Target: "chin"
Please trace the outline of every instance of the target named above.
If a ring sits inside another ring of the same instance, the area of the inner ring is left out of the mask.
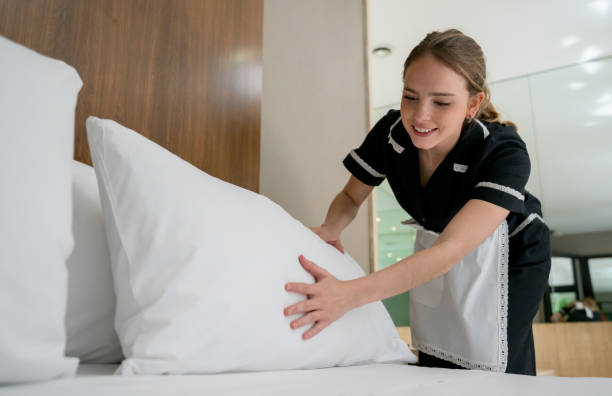
[[[422,142],[418,141],[418,139],[412,139],[413,145],[418,148],[423,149],[427,149],[431,147],[431,145],[429,144],[425,144]]]
[[[432,141],[424,141],[425,139],[420,138],[416,137],[411,134],[409,134],[411,140],[413,144],[416,148],[426,150],[430,149],[434,147],[436,142]]]

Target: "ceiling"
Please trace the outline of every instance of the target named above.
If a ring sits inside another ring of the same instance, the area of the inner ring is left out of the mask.
[[[431,31],[457,28],[473,38],[481,45],[487,59],[488,81],[493,82],[612,55],[612,0],[521,0],[508,1],[496,0],[435,0],[421,1],[399,0],[368,0],[369,44],[370,50],[382,45],[390,46],[394,52],[386,58],[371,57],[371,106],[375,108],[398,103],[402,87],[401,75],[403,62],[411,50]]]
[[[515,121],[519,126],[519,132],[526,143],[532,160],[532,172],[527,188],[542,200],[544,215],[550,227],[559,235],[604,231],[612,229],[612,59],[612,12],[610,0],[579,1],[575,0],[503,1],[466,0],[462,2],[434,0],[420,2],[393,0],[370,0],[369,4],[370,87],[373,122],[389,108],[397,108],[402,88],[401,74],[403,61],[412,48],[430,31],[454,27],[473,37],[481,45],[486,56],[493,101],[505,118]],[[393,49],[392,55],[382,58],[372,56],[371,50],[379,46],[387,46]]]

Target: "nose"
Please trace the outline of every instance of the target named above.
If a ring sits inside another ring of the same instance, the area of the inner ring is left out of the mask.
[[[427,121],[431,119],[430,110],[428,104],[424,101],[420,101],[417,105],[414,115],[416,121],[418,122]]]

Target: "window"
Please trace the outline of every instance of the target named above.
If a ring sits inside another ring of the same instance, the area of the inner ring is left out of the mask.
[[[546,292],[544,305],[545,307],[546,321],[550,321],[551,315],[557,312],[562,308],[579,299],[579,291],[574,261],[571,257],[551,257],[551,269],[549,277],[549,290]]]
[[[612,319],[612,257],[606,257],[604,258],[592,258],[588,259],[588,265],[592,288],[595,300],[599,303],[604,314],[608,320]]]
[[[571,286],[575,285],[574,269],[573,266],[572,259],[567,257],[552,257],[551,264],[551,270],[549,278],[549,282],[550,286],[554,287]]]

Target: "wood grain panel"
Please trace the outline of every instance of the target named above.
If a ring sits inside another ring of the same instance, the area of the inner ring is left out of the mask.
[[[410,345],[412,344],[411,337],[410,327],[408,326],[398,326],[397,329],[400,336],[404,341]]]
[[[75,158],[91,164],[85,131],[85,118],[90,115],[112,119],[148,137],[208,173],[257,192],[259,181],[261,85],[263,5],[260,0],[0,0],[0,34],[46,55],[63,60],[77,69],[84,83],[77,106],[75,140]]]
[[[576,322],[572,323],[537,323],[533,325],[537,372],[541,374],[570,377],[612,377],[612,322]],[[398,331],[402,339],[410,344],[411,340],[410,327],[398,327]]]
[[[612,377],[612,322],[570,322],[568,323],[542,323],[533,325],[534,339],[536,347],[536,361],[538,370],[554,370],[554,375],[572,377]]]
[[[415,349],[412,344],[411,337],[410,327],[408,326],[398,326],[397,329],[399,334],[403,341],[407,343],[409,345],[409,349],[418,357],[418,350]]]

